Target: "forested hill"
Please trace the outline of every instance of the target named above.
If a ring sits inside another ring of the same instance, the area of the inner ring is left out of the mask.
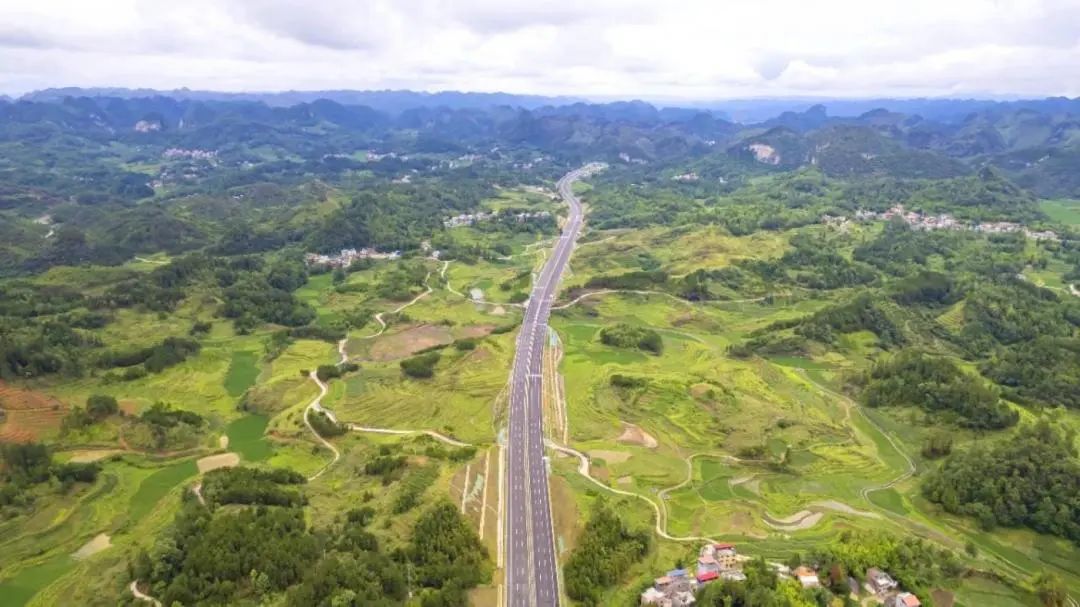
[[[440,231],[443,218],[472,210],[495,187],[545,183],[582,160],[603,160],[645,182],[677,179],[703,196],[730,194],[748,183],[748,177],[811,170],[848,183],[847,190],[864,202],[921,198],[946,211],[955,203],[982,210],[960,214],[990,218],[1039,218],[1034,196],[1080,196],[1080,119],[1074,118],[1071,102],[1046,104],[1047,111],[996,104],[957,123],[943,123],[877,109],[857,117],[832,117],[824,106],[782,115],[758,125],[737,125],[710,111],[658,107],[639,101],[570,105],[461,107],[453,104],[412,107],[396,113],[324,99],[277,107],[260,100],[175,97],[67,96],[0,101],[0,275],[33,272],[56,265],[116,264],[140,254],[210,248],[217,254],[255,253],[294,244],[318,251],[349,245],[413,250]],[[443,96],[424,97],[439,104]]]
[[[62,87],[34,91],[22,96],[21,100],[55,102],[68,97],[112,97],[128,99],[152,97],[168,97],[176,99],[204,101],[238,101],[261,102],[271,106],[284,107],[325,99],[348,105],[363,105],[394,114],[421,107],[482,108],[497,106],[511,106],[529,109],[549,105],[562,105],[580,101],[573,97],[451,91],[429,92],[404,90],[334,90],[262,92],[229,92],[194,90],[185,88],[169,90],[123,88],[119,87]]]

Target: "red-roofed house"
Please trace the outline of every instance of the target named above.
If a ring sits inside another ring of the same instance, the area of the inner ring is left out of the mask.
[[[697,581],[702,584],[712,581],[720,577],[719,573],[715,571],[700,571],[700,569],[696,577]]]
[[[921,603],[917,596],[908,592],[900,592],[895,598],[894,607],[920,607]]]

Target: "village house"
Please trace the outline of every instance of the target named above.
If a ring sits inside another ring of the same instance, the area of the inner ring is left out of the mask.
[[[820,581],[816,572],[808,567],[804,566],[799,566],[794,570],[793,575],[803,588],[813,588],[821,586]]]
[[[898,583],[885,572],[875,568],[869,568],[866,573],[866,578],[867,584],[873,593],[879,594],[894,590],[898,587]]]
[[[971,230],[976,232],[993,234],[1002,233],[1023,233],[1026,237],[1039,241],[1046,240],[1059,242],[1060,236],[1051,230],[1035,231],[1017,223],[1003,221],[975,223],[963,222],[948,214],[928,215],[913,211],[907,211],[903,205],[895,205],[886,211],[879,213],[860,209],[855,211],[855,219],[859,221],[888,220],[896,217],[901,219],[915,230]],[[838,227],[843,225],[842,219],[826,215],[821,218],[824,224]]]
[[[893,607],[920,607],[921,603],[917,596],[909,592],[901,592],[895,596],[894,600]]]
[[[400,258],[401,255],[399,251],[387,253],[382,253],[370,248],[363,248],[358,250],[354,248],[342,249],[338,255],[328,255],[313,253],[309,253],[305,254],[305,261],[308,265],[319,266],[324,266],[332,268],[346,268],[359,259],[387,259],[392,260]]]
[[[686,569],[675,569],[654,580],[654,585],[640,595],[640,605],[656,605],[660,607],[686,607],[694,604],[696,591],[705,585],[717,580],[734,581],[745,581],[746,577],[739,567],[739,562],[734,544],[722,543],[708,543],[701,548],[694,576],[691,577]]]

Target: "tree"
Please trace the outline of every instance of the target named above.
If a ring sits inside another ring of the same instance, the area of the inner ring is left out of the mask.
[[[1043,605],[1047,607],[1065,607],[1067,596],[1067,591],[1061,579],[1055,573],[1041,572],[1033,579],[1032,584]]]
[[[96,420],[100,420],[111,415],[116,414],[119,410],[117,401],[113,396],[96,394],[88,397],[86,404],[86,409],[90,416]]]

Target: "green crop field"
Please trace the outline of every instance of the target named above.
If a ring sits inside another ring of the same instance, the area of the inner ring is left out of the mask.
[[[225,379],[225,387],[229,395],[235,397],[241,396],[248,388],[255,384],[259,371],[257,364],[258,357],[254,352],[246,351],[234,352],[228,369],[228,373]]]
[[[1041,210],[1054,221],[1062,224],[1074,226],[1080,225],[1080,201],[1060,199],[1058,200],[1045,200],[1041,201],[1040,206]]]

